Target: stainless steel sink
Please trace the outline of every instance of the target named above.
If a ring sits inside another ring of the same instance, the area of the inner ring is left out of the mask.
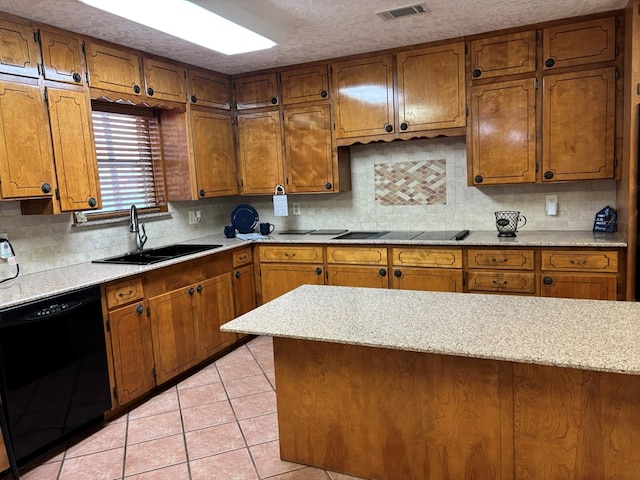
[[[95,260],[91,263],[127,264],[138,265],[147,265],[160,262],[187,255],[217,248],[221,247],[222,245],[175,244],[141,251],[128,252],[122,255]]]

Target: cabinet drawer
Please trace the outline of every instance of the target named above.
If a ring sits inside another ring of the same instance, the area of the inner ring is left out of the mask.
[[[234,268],[243,265],[247,264],[252,262],[252,253],[251,248],[245,248],[237,250],[232,252],[232,263]]]
[[[535,72],[536,68],[536,32],[533,30],[477,40],[470,42],[471,75],[473,80],[508,75]]]
[[[108,284],[105,290],[107,305],[109,309],[137,301],[143,298],[143,288],[141,278],[137,278],[109,285]]]
[[[323,262],[323,251],[322,247],[282,246],[260,246],[260,262],[284,262],[307,263],[312,263]]]
[[[614,273],[618,271],[618,252],[614,251],[542,251],[541,256],[541,269],[554,271],[574,271],[597,272],[609,272]]]
[[[514,293],[527,293],[531,294],[535,293],[535,273],[495,272],[471,271],[468,276],[469,291],[509,292]]]
[[[598,62],[611,61],[615,60],[616,52],[615,42],[616,38],[615,17],[610,17],[545,29],[543,33],[543,69],[547,70]]]
[[[484,268],[507,269],[530,270],[534,270],[534,252],[530,250],[480,250],[472,249],[467,252],[467,260],[468,268]]]
[[[383,247],[327,247],[327,262],[337,264],[379,265],[387,265],[387,249]]]
[[[450,268],[462,268],[462,249],[456,249],[415,248],[392,248],[392,258],[394,266],[414,266],[427,267]]]

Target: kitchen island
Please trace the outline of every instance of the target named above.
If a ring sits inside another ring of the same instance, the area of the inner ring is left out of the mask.
[[[532,479],[635,479],[640,468],[640,307],[637,303],[319,286],[302,286],[224,325],[227,331],[273,336],[281,458],[368,478],[393,479],[439,479],[443,478]]]

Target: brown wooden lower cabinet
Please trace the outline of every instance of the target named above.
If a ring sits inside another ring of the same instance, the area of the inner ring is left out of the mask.
[[[330,264],[327,268],[327,284],[337,286],[371,287],[372,288],[389,288],[388,268],[384,267],[341,265],[336,265]]]
[[[275,337],[274,352],[281,456],[283,460],[302,463],[362,477],[390,480],[463,479],[519,480],[574,479],[637,479],[640,468],[640,454],[636,439],[640,426],[640,376],[395,350]]]
[[[320,285],[324,285],[323,264],[266,264],[261,264],[262,303],[265,303],[297,287],[305,284]]]

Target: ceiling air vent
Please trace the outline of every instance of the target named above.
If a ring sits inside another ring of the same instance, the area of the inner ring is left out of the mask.
[[[384,20],[390,20],[412,16],[419,14],[428,13],[429,9],[425,6],[427,5],[423,3],[422,4],[400,7],[385,11],[376,12],[376,14]]]

